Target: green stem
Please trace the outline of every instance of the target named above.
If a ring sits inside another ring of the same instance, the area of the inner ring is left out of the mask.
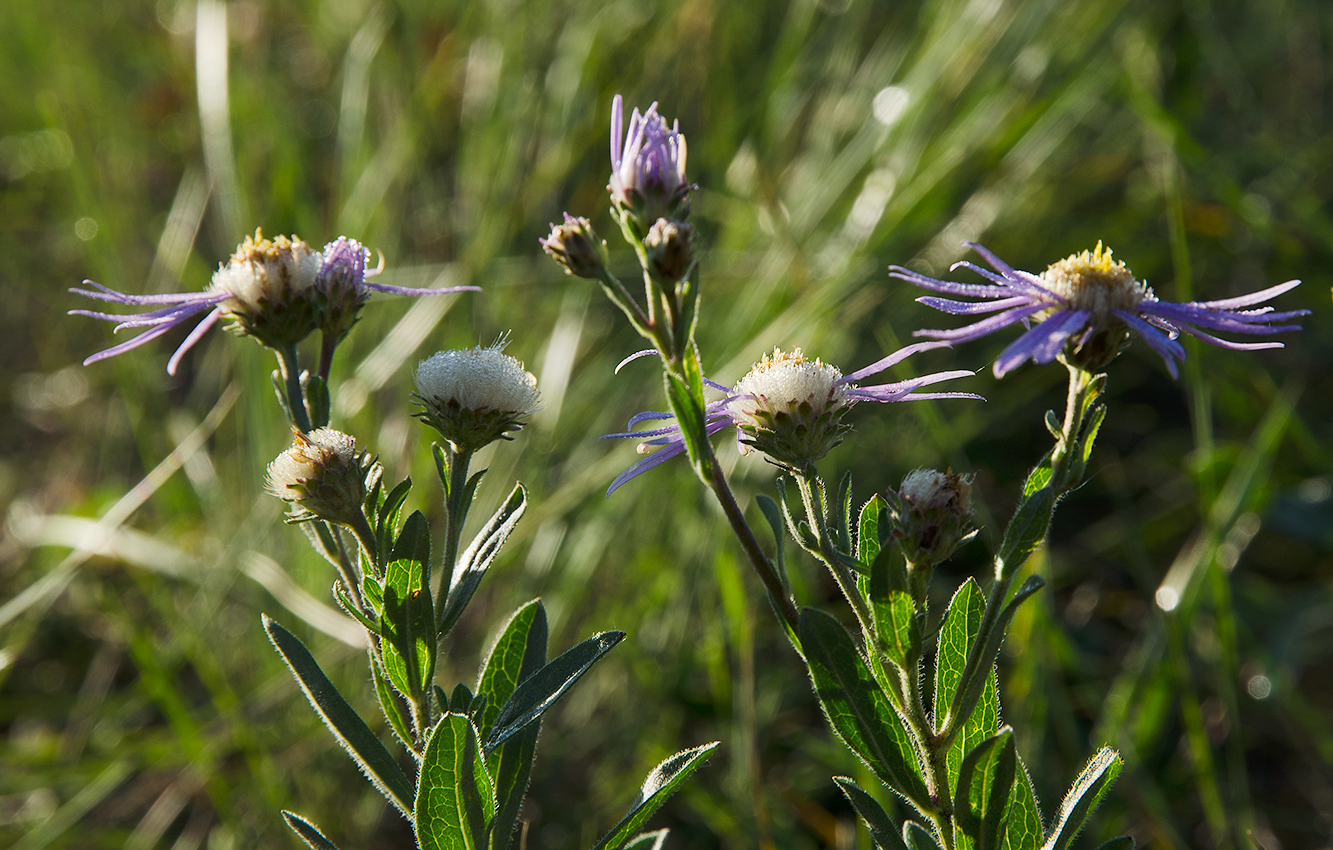
[[[381,554],[378,550],[378,545],[374,531],[364,516],[358,512],[349,527],[357,539],[362,551],[370,562],[377,578],[381,578],[383,574]]]
[[[816,535],[819,548],[817,552],[812,553],[822,561],[832,574],[855,614],[869,647],[874,645],[874,635],[873,624],[868,607],[858,591],[856,577],[840,558],[834,537],[828,525],[826,511],[827,493],[812,464],[807,469],[796,471],[796,477],[808,523]]]
[[[335,564],[350,599],[364,612],[364,602],[358,572],[353,565],[337,527],[320,520],[315,522],[314,528],[325,557]]]
[[[304,433],[308,433],[313,430],[305,402],[303,391],[301,387],[299,362],[295,345],[289,345],[277,351],[281,373],[286,390],[288,412],[291,417],[292,424]]]
[[[460,539],[470,505],[464,499],[472,451],[457,451],[451,444],[446,448],[447,476],[445,539],[442,567],[443,574],[442,578],[441,597],[435,606],[441,616],[445,609],[446,596],[454,575],[459,551]]]

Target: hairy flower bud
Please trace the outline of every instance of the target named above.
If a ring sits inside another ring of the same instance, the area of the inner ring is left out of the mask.
[[[804,358],[799,348],[787,353],[775,348],[771,356],[767,355],[734,386],[730,409],[740,433],[740,440],[745,449],[757,449],[778,463],[800,470],[819,460],[840,443],[851,426],[840,421],[854,403],[837,367]]]
[[[652,104],[645,113],[633,110],[627,128],[624,122],[624,104],[619,94],[613,100],[611,131],[611,157],[612,171],[608,187],[614,207],[628,220],[639,239],[648,227],[660,217],[682,220],[688,216],[688,194],[694,187],[685,178],[687,151],[686,139],[679,131],[678,121],[670,125],[657,111],[657,103]]]
[[[320,519],[346,525],[353,525],[360,517],[366,494],[366,478],[371,462],[365,453],[357,451],[354,438],[330,428],[321,428],[311,433],[295,432],[293,445],[274,460],[267,468],[268,490],[279,498],[294,504],[293,520]]]
[[[252,238],[248,236],[228,262],[213,275],[210,291],[229,296],[219,304],[222,317],[230,319],[236,331],[253,337],[269,348],[282,349],[295,344],[320,327],[317,310],[308,290],[315,282],[322,264],[321,255],[299,238],[280,236],[273,240],[265,239],[259,229]]]
[[[508,432],[520,430],[526,419],[541,406],[535,377],[516,359],[502,353],[503,341],[493,346],[441,351],[422,361],[415,372],[416,399],[423,409],[415,415],[437,430],[457,451],[472,452],[498,439],[512,439]]]
[[[670,284],[682,279],[688,271],[692,261],[692,242],[693,226],[687,223],[672,221],[668,219],[658,219],[649,230],[644,242],[650,267],[658,278]]]
[[[539,240],[543,250],[563,266],[568,274],[587,279],[596,279],[606,262],[606,243],[597,236],[588,219],[580,217],[573,217],[565,212],[563,225],[552,224],[551,234]]]
[[[906,560],[913,569],[925,570],[947,559],[959,545],[976,533],[972,523],[971,476],[926,469],[919,469],[907,474],[898,492],[890,491],[885,495],[889,504],[894,536],[898,539]]]

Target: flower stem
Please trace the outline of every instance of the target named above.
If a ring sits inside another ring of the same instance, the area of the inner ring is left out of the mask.
[[[281,374],[285,384],[288,410],[293,425],[304,433],[310,433],[313,429],[306,406],[303,391],[301,387],[299,362],[295,345],[289,345],[277,351]]]
[[[858,590],[856,577],[839,556],[835,539],[829,526],[826,510],[827,503],[827,493],[814,467],[812,463],[805,469],[795,471],[808,523],[817,536],[818,550],[812,553],[822,561],[832,574],[854,612],[868,645],[873,647],[874,635],[873,625],[869,610]]]
[[[353,522],[348,525],[357,539],[363,553],[371,564],[377,576],[381,577],[383,573],[381,553],[379,552],[375,532],[364,515],[357,512]]]
[[[470,505],[464,500],[472,451],[458,451],[450,444],[446,445],[447,478],[445,540],[442,567],[443,572],[441,597],[436,604],[436,610],[442,615],[445,609],[445,599],[455,571],[461,535]]]

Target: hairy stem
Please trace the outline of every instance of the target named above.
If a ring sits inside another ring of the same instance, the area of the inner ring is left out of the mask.
[[[305,434],[313,430],[306,405],[300,379],[300,368],[295,345],[291,345],[277,351],[280,369],[286,390],[287,406],[293,425]]]
[[[470,505],[466,504],[464,499],[472,451],[459,451],[449,444],[446,451],[447,467],[446,519],[441,598],[436,607],[442,616],[445,608],[445,596],[452,581],[457,561],[461,535]]]

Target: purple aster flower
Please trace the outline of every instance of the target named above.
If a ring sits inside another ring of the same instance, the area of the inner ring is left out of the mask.
[[[959,328],[946,330],[918,330],[915,335],[952,342],[969,341],[1022,321],[1027,330],[999,356],[992,367],[998,378],[1025,362],[1048,363],[1060,356],[1072,365],[1087,371],[1100,371],[1128,345],[1131,330],[1160,355],[1173,378],[1178,376],[1177,364],[1186,354],[1177,339],[1182,332],[1226,349],[1253,350],[1284,347],[1281,342],[1237,342],[1217,337],[1208,331],[1247,334],[1261,334],[1299,330],[1300,324],[1282,324],[1311,311],[1305,310],[1277,312],[1271,306],[1250,309],[1300,285],[1296,279],[1248,295],[1214,301],[1179,303],[1161,301],[1099,242],[1096,248],[1061,260],[1039,275],[1014,269],[981,245],[965,243],[983,257],[994,272],[966,261],[955,264],[975,271],[993,283],[969,284],[938,280],[896,265],[891,267],[891,276],[939,292],[982,300],[962,301],[925,295],[917,301],[954,315],[996,314]]]
[[[975,374],[963,369],[930,374],[900,382],[863,387],[855,383],[885,370],[915,353],[950,346],[942,341],[912,344],[864,368],[845,376],[834,366],[806,358],[799,349],[787,353],[775,348],[731,388],[706,379],[704,384],[725,395],[706,405],[706,429],[710,436],[735,425],[739,451],[744,456],[757,449],[781,466],[802,469],[818,460],[839,443],[850,427],[840,420],[851,407],[862,401],[888,402],[948,398],[983,398],[975,394],[952,392],[916,392],[922,387]],[[603,438],[641,438],[640,453],[649,455],[622,472],[608,488],[608,495],[631,479],[687,451],[678,425],[670,424],[657,429],[609,434]],[[643,421],[675,419],[670,413],[648,411],[634,416],[629,423],[630,430]],[[651,351],[632,356],[628,361]]]
[[[116,314],[79,309],[69,312],[116,323],[115,332],[125,328],[148,328],[137,336],[84,359],[86,365],[132,350],[204,314],[171,357],[166,371],[174,375],[182,358],[220,318],[229,319],[235,329],[274,349],[294,344],[319,328],[336,339],[348,331],[371,291],[408,295],[434,295],[479,289],[473,286],[419,289],[370,283],[365,280],[380,270],[366,270],[367,250],[357,242],[343,237],[327,245],[321,255],[297,237],[267,240],[258,229],[253,237],[247,237],[227,263],[219,267],[204,292],[137,295],[122,293],[89,280],[83,282],[94,289],[73,288],[69,291],[105,302],[156,308],[139,314]]]
[[[683,216],[684,203],[691,188],[685,177],[687,149],[685,137],[680,133],[678,120],[669,128],[664,118],[658,115],[655,101],[643,115],[635,108],[625,131],[623,100],[619,94],[613,98],[610,146],[612,172],[608,189],[615,205],[634,214],[641,224],[640,235],[660,217],[674,218]]]

